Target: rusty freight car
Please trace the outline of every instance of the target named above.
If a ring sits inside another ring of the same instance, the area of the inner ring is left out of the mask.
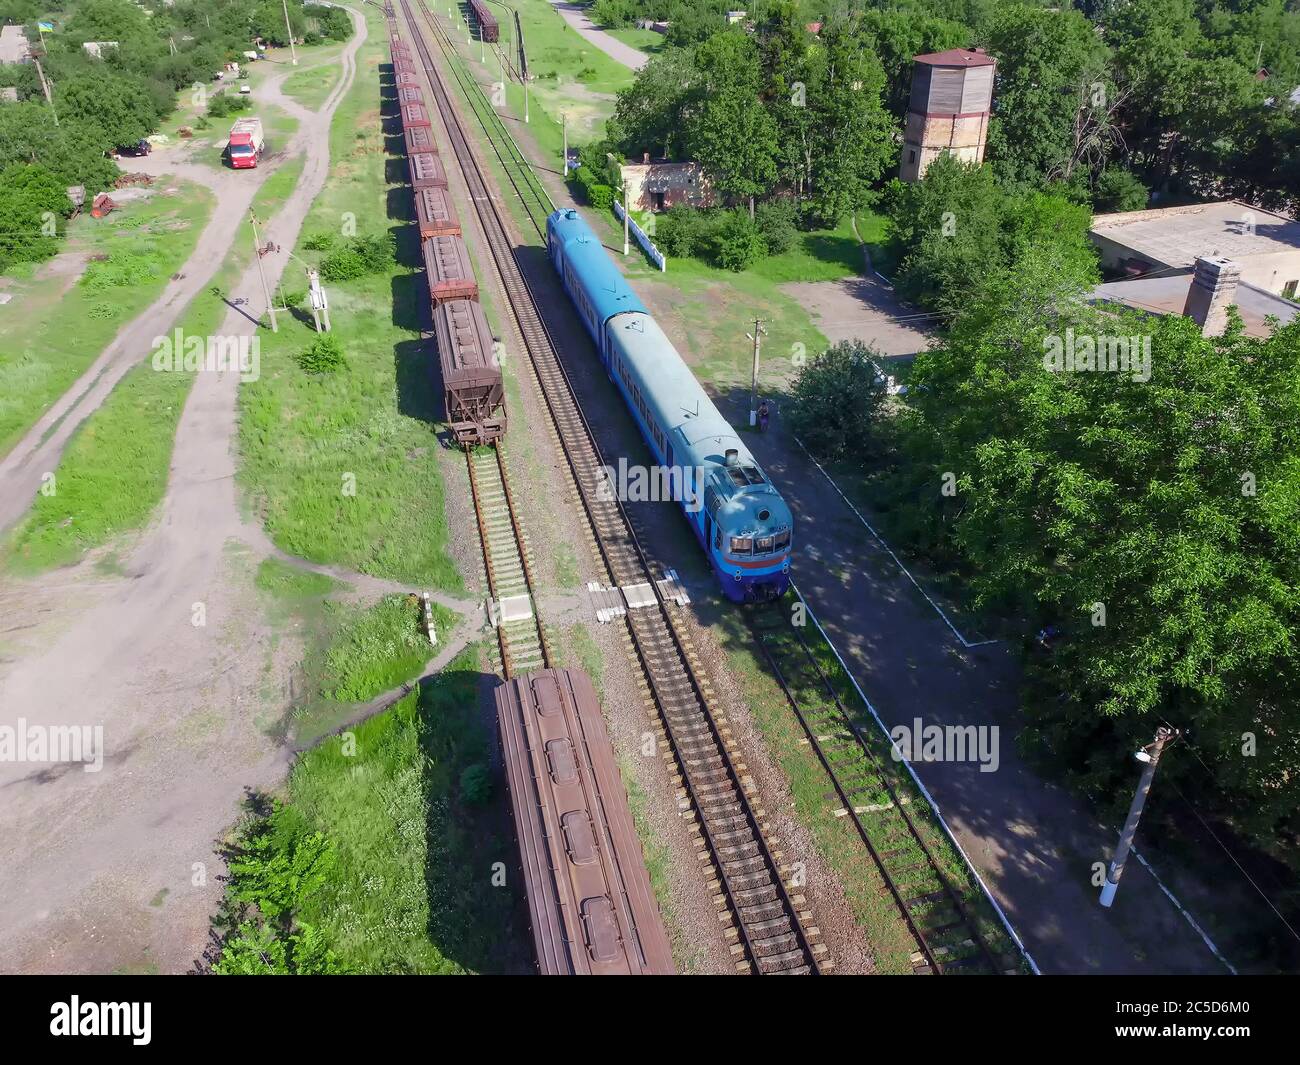
[[[409,131],[419,127],[428,128],[432,126],[427,112],[422,102],[412,102],[401,104],[401,119],[404,130]]]
[[[452,206],[446,190],[438,187],[428,187],[415,190],[416,213],[421,241],[441,236],[451,236],[460,237],[462,233],[459,220]]]
[[[409,128],[404,128],[404,134],[408,157],[420,153],[436,153],[437,148],[432,135],[431,126],[416,126]]]
[[[458,234],[432,236],[422,242],[422,250],[431,300],[435,306],[450,300],[478,300],[478,288],[472,265],[463,240]]]
[[[436,188],[444,189],[448,187],[446,173],[438,155],[431,151],[413,153],[408,158],[408,166],[410,179],[413,189]],[[417,209],[419,199],[417,194]]]
[[[506,415],[501,371],[495,348],[495,341],[482,310],[477,302],[461,299],[442,302],[433,308],[434,332],[442,373],[446,418],[456,442],[466,446],[489,444],[501,439],[506,430]]]
[[[423,106],[424,102],[423,95],[419,87],[413,84],[400,84],[397,89],[397,94],[399,105],[416,104]]]
[[[469,0],[470,9],[478,26],[481,40],[490,43],[496,43],[499,38],[499,26],[497,20],[485,0]]]
[[[539,969],[543,975],[673,974],[671,949],[651,887],[640,844],[592,683],[584,671],[573,669],[545,669],[508,680],[495,693],[498,723]]]

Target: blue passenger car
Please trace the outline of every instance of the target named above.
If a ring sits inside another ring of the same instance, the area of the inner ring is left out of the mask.
[[[548,254],[643,436],[668,479],[727,596],[736,602],[778,598],[788,589],[793,520],[787,505],[729,424],[718,411],[669,340],[612,263],[597,238],[575,210],[561,210],[548,219]]]

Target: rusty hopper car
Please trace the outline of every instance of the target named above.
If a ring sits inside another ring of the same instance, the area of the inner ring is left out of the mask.
[[[450,300],[433,307],[434,331],[442,373],[447,420],[456,442],[467,447],[492,443],[504,436],[506,421],[502,376],[494,348],[494,340],[482,310],[477,302],[466,300]]]
[[[431,299],[435,306],[450,300],[478,300],[478,289],[471,262],[466,247],[459,235],[442,235],[423,240],[422,251]],[[426,190],[435,193],[439,190]]]
[[[438,155],[431,152],[418,152],[408,157],[408,167],[412,186],[416,191],[426,188],[437,188],[444,189],[448,187],[446,174]],[[417,194],[417,210],[419,206],[419,199]]]
[[[410,59],[404,58],[395,58],[393,62],[394,70],[396,74],[406,74],[417,75],[418,71],[415,65]]]
[[[419,82],[417,75],[410,73],[400,73],[395,76],[395,83],[399,88],[413,86],[418,88]]]
[[[398,100],[400,105],[417,104],[423,106],[424,102],[422,92],[418,86],[412,84],[408,85],[399,85],[397,91]]]
[[[489,8],[485,0],[469,0],[469,6],[478,25],[481,39],[489,43],[496,43],[499,38],[499,26],[496,18]]]
[[[462,232],[458,218],[452,207],[445,188],[427,187],[414,191],[417,218],[421,240],[426,241],[432,237],[447,236],[460,237]]]
[[[431,128],[427,126],[418,126],[411,128],[405,128],[404,133],[408,157],[420,153],[436,153],[437,149],[432,134]]]
[[[408,131],[418,127],[430,128],[431,124],[427,111],[422,103],[414,102],[401,105],[401,117],[403,129]]]
[[[543,975],[673,974],[671,953],[593,685],[583,671],[546,669],[509,680],[495,692],[497,716],[539,968]]]

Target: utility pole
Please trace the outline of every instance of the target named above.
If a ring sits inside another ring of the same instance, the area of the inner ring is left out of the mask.
[[[569,171],[567,141],[567,113],[562,113],[563,152],[563,175],[566,182]]]
[[[296,49],[294,45],[294,41],[287,8],[287,0],[282,0],[282,5],[284,12],[286,26],[291,52],[291,65],[297,66],[298,61],[296,57]]]
[[[262,251],[257,227],[258,223],[255,215],[250,207],[250,217],[254,238],[254,251],[269,316],[272,332],[279,332],[273,302],[262,263]]]
[[[620,185],[619,190],[623,196],[623,220],[624,224],[623,247],[623,254],[626,258],[630,249],[629,236],[630,217],[628,209],[627,189],[626,180]]]
[[[50,85],[45,76],[39,59],[33,57],[33,61],[36,67],[43,91],[45,97],[53,115],[55,126],[59,125],[57,114],[53,100]]]
[[[1179,734],[1174,730],[1161,725],[1157,730],[1153,743],[1141,749],[1136,756],[1144,765],[1138,786],[1121,833],[1119,843],[1109,868],[1106,879],[1101,889],[1100,900],[1101,905],[1108,908],[1112,905],[1146,800],[1150,790],[1158,763],[1166,743]]]
[[[525,123],[529,125],[529,92],[528,77],[521,77],[524,86],[525,94]]]
[[[757,423],[757,404],[758,380],[761,336],[765,333],[761,319],[755,318],[754,333],[745,335],[753,341],[753,352],[750,405],[749,412],[749,426],[754,427]]]

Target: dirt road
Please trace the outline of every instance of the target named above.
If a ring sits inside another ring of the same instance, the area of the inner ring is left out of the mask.
[[[244,521],[236,498],[234,449],[238,376],[200,372],[180,419],[168,488],[158,519],[123,562],[125,577],[102,575],[84,564],[32,581],[0,585],[2,724],[25,718],[28,727],[101,726],[103,765],[97,773],[76,765],[0,763],[0,971],[179,971],[188,968],[206,944],[208,918],[221,892],[213,841],[231,824],[244,789],[272,786],[283,774],[286,757],[266,735],[287,704],[275,647],[251,596],[251,573],[270,548],[259,526]],[[249,189],[214,177],[219,205],[181,282],[124,332],[13,462],[5,465],[5,492],[58,455],[39,439],[47,430],[63,441],[143,350],[138,345],[169,326],[221,261],[251,197]],[[367,35],[363,18],[349,9],[357,33],[339,57],[343,76],[319,112],[308,112],[270,86],[263,92],[302,122],[287,151],[305,156],[303,172],[292,195],[265,231],[265,239],[289,249],[329,170],[329,120],[356,73],[355,55]],[[263,308],[254,265],[238,283],[256,316]],[[231,310],[219,330],[235,337],[254,330],[248,316]],[[264,259],[269,281],[278,277],[288,258],[284,253]]]
[[[588,16],[586,8],[560,0],[549,0],[570,26],[581,36],[616,61],[634,70],[638,70],[648,62],[649,57],[644,53],[624,43],[596,26]]]

